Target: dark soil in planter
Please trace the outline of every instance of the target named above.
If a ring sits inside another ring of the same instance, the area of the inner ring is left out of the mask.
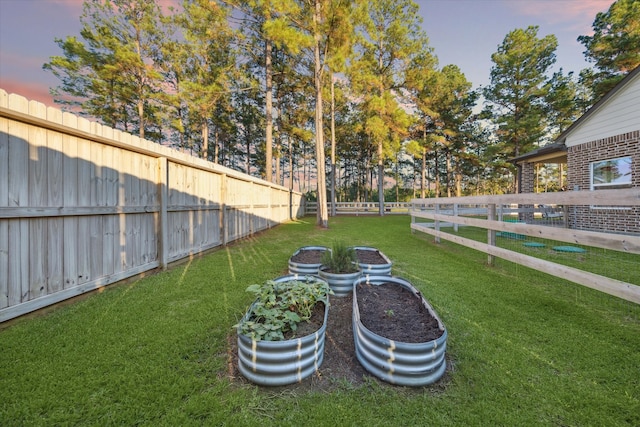
[[[331,296],[328,322],[326,331],[324,360],[318,372],[297,384],[285,386],[287,390],[302,392],[311,391],[330,391],[346,387],[358,387],[372,381],[382,386],[389,387],[396,387],[378,379],[367,372],[358,361],[355,354],[355,348],[352,325],[352,319],[353,293],[340,297]],[[239,384],[252,384],[241,375],[237,366],[237,337],[234,330],[228,337],[228,351],[227,355],[228,377],[232,382]],[[371,330],[375,332],[377,325],[385,323],[393,324],[383,317],[376,313],[368,314],[369,310],[363,310],[364,302],[358,301],[361,313],[361,320]],[[377,295],[377,304],[383,307],[383,312],[397,302],[399,297],[388,292],[382,292]],[[447,386],[447,374],[434,385],[429,386],[429,390],[440,390]],[[395,315],[400,316],[404,307],[392,308]],[[452,369],[453,365],[447,352],[447,370]],[[418,332],[416,327],[404,328],[408,332]],[[363,286],[359,286],[358,291],[359,298],[367,292],[361,292]],[[263,389],[278,391],[280,387],[270,387]],[[409,324],[414,326],[417,322],[413,317]],[[410,292],[405,291],[412,299],[417,300]],[[320,326],[309,326],[314,331]],[[418,339],[422,340],[422,336],[418,335]],[[420,389],[410,390],[419,392]],[[301,336],[299,329],[297,336]]]
[[[296,263],[303,264],[320,264],[323,255],[325,251],[321,250],[301,250],[299,253],[291,257],[291,261]]]
[[[380,255],[379,251],[367,250],[356,249],[356,253],[359,264],[386,264],[389,262]]]
[[[443,331],[439,329],[437,321],[422,304],[420,300],[411,292],[405,288],[395,283],[385,283],[380,285],[360,284],[357,291],[361,322],[369,330],[381,336],[397,341],[409,343],[415,343],[432,341],[442,336]]]
[[[322,302],[317,302],[313,308],[311,316],[308,322],[298,323],[296,331],[289,331],[284,334],[285,339],[290,339],[298,337],[303,337],[312,333],[318,330],[322,325],[324,320],[325,308],[325,304]]]

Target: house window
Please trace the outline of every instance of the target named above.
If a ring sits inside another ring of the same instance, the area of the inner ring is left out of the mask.
[[[626,188],[631,186],[632,182],[631,172],[632,160],[631,156],[618,158],[595,162],[591,163],[591,190],[609,189]]]

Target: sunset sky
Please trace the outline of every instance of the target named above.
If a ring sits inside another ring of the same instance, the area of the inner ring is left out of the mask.
[[[558,39],[557,60],[554,71],[562,67],[565,73],[571,71],[577,72],[589,66],[582,53],[585,48],[575,39],[580,35],[591,34],[593,21],[597,13],[607,11],[613,0],[417,0],[424,22],[424,27],[441,65],[457,64],[475,87],[489,84],[489,73],[492,65],[491,54],[495,52],[509,31],[531,25],[540,26],[538,37],[555,34]],[[48,87],[58,86],[59,82],[51,73],[42,70],[42,66],[52,56],[60,55],[61,51],[53,39],[78,34],[80,26],[79,18],[82,10],[82,0],[0,0],[0,87],[10,93],[16,93],[54,106]],[[163,0],[167,4],[173,0]]]

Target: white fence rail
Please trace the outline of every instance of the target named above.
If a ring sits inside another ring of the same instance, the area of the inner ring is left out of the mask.
[[[626,212],[633,219],[629,223],[630,229],[636,231],[638,226],[636,217],[640,204],[640,187],[631,189],[600,191],[581,191],[556,193],[423,199],[413,199],[410,214],[412,218],[411,229],[433,235],[437,241],[445,239],[487,253],[489,264],[497,257],[563,278],[574,282],[640,304],[640,286],[589,272],[496,246],[496,237],[501,233],[544,239],[640,255],[640,234],[636,232],[626,234],[576,229],[581,219],[571,215],[576,206],[588,205],[590,209],[601,209]],[[471,226],[486,229],[487,233],[486,243],[454,234],[460,226]],[[444,231],[448,227],[452,228],[453,233]]]
[[[243,237],[304,214],[302,195],[284,188],[75,116],[16,95],[9,95],[0,88],[0,322],[127,278]]]
[[[336,215],[379,215],[379,202],[336,202]],[[386,202],[384,205],[384,210],[385,214],[408,214],[411,206],[411,202]],[[305,214],[312,215],[317,213],[317,202],[307,202],[305,208]],[[327,202],[328,211],[331,212],[331,204]]]

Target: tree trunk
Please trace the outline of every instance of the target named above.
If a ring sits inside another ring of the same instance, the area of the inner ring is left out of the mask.
[[[435,155],[435,191],[436,197],[440,197],[440,178],[439,167],[438,154],[437,150],[434,151]]]
[[[144,106],[144,102],[145,101],[141,100],[137,103],[138,114],[139,118],[139,137],[144,140],[145,134],[145,127]]]
[[[302,153],[303,171],[303,175],[301,183],[303,188],[303,193],[306,193],[310,188],[309,179],[310,171],[308,170],[309,164],[309,162],[307,156],[306,147],[303,143],[302,148]]]
[[[202,158],[206,160],[208,160],[208,135],[209,133],[208,124],[206,120],[205,119],[202,125],[202,139],[203,143],[202,148]]]
[[[448,150],[447,148],[445,157],[446,159],[446,181],[447,193],[447,197],[451,197],[451,153],[449,149]]]
[[[335,128],[335,104],[334,81],[334,77],[332,72],[331,79],[331,216],[336,216],[336,151]]]
[[[427,148],[423,147],[422,155],[421,176],[421,198],[425,198],[426,196],[426,164]]]
[[[379,204],[379,215],[384,217],[384,162],[382,158],[383,148],[381,141],[378,145],[378,182]]]
[[[317,224],[324,228],[328,228],[328,213],[326,199],[326,183],[323,122],[322,97],[322,66],[320,58],[320,41],[319,26],[321,18],[321,0],[315,0],[315,12],[313,16],[314,26],[314,59],[315,71],[314,75],[316,96],[315,117],[316,145],[317,177],[317,199],[318,203],[317,216]]]
[[[276,143],[275,157],[275,174],[270,182],[280,183],[281,172],[280,163],[281,162],[280,149],[281,148],[280,143]],[[267,168],[270,169],[272,168]]]
[[[265,162],[265,178],[268,182],[272,182],[272,148],[273,128],[272,105],[272,44],[271,40],[267,38],[265,42],[265,73],[266,91],[265,96],[266,110],[265,114],[266,120],[266,139]]]
[[[214,151],[213,162],[217,164],[219,160],[219,130],[217,126],[214,133]]]
[[[383,140],[378,141],[378,182],[379,204],[379,215],[384,217],[384,177]],[[383,69],[383,56],[379,54],[378,63],[378,69],[381,73]],[[384,89],[382,80],[381,78],[379,88],[379,97],[383,98]],[[384,39],[380,37],[379,46],[379,52],[383,52],[384,43]]]
[[[396,180],[395,187],[395,197],[396,195],[395,203],[399,202],[399,159],[398,152],[396,152],[395,161],[395,182]]]
[[[250,157],[251,141],[250,141],[248,136],[245,135],[245,140],[247,153],[246,158],[246,174],[250,175]]]
[[[288,138],[289,146],[289,176],[289,190],[292,191],[293,189],[294,172],[293,167],[293,159],[292,146],[292,142],[290,138]]]

